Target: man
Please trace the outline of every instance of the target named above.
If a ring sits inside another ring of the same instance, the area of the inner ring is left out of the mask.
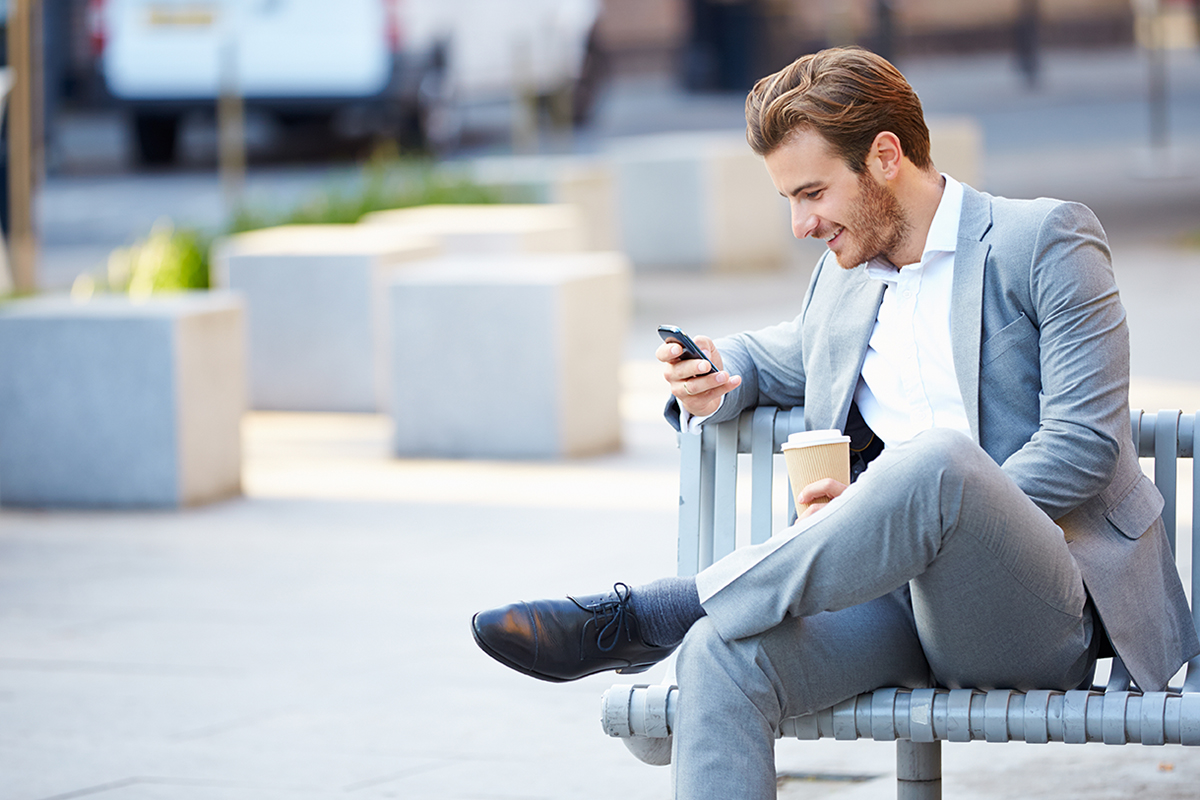
[[[1102,228],[1087,208],[1054,200],[1016,201],[984,195],[935,171],[919,100],[890,63],[861,49],[836,49],[805,57],[757,84],[747,100],[748,139],[791,208],[794,235],[822,238],[830,249],[818,264],[796,320],[716,342],[698,336],[718,371],[669,342],[657,350],[673,395],[667,418],[688,426],[726,420],[755,405],[804,406],[806,427],[843,429],[868,465],[851,487],[827,480],[805,487],[800,500],[830,500],[764,544],[743,548],[696,575],[584,598],[518,604],[477,614],[472,626],[480,647],[508,666],[546,680],[569,680],[605,669],[645,670],[682,642],[676,667],[680,692],[673,738],[677,797],[775,797],[773,742],[782,719],[815,711],[879,686],[1073,689],[1090,681],[1096,657],[1116,650],[1142,690],[1158,690],[1200,648],[1159,516],[1164,501],[1138,467],[1128,424],[1128,336]]]

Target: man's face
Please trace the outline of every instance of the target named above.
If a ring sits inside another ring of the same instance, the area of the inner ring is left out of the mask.
[[[799,240],[810,236],[824,240],[842,268],[850,269],[879,256],[887,257],[901,246],[909,228],[903,209],[891,189],[868,171],[856,174],[832,150],[823,137],[811,131],[799,131],[786,143],[765,157],[767,171],[780,194],[789,199],[793,232]]]

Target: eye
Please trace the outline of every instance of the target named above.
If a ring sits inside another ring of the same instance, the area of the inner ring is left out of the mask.
[[[823,194],[824,190],[823,188],[810,191],[803,194],[803,199],[810,201],[815,201],[819,199]]]

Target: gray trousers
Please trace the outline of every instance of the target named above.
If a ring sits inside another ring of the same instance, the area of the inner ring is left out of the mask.
[[[679,693],[672,758],[677,799],[775,798],[774,742],[782,720],[811,713],[878,687],[1075,688],[1090,677],[1100,637],[1078,568],[1059,529],[972,440],[953,431],[933,429],[884,452],[849,490],[822,510],[762,544],[740,549],[696,576],[705,617],[689,631],[679,651],[676,668]]]

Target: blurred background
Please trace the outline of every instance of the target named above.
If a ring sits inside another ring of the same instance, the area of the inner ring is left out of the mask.
[[[1053,196],[1087,202],[1107,229],[1131,330],[1132,406],[1200,409],[1196,303],[1200,293],[1200,8],[1196,0],[190,0],[11,0],[4,7],[0,220],[8,259],[0,268],[0,799],[397,797],[422,798],[647,798],[668,796],[669,772],[644,766],[598,731],[596,706],[612,675],[554,688],[506,671],[480,654],[466,630],[472,611],[526,597],[602,591],[615,580],[636,584],[674,571],[677,452],[653,355],[660,322],[713,337],[793,317],[822,244],[790,240],[785,205],[744,143],[743,97],[756,79],[826,45],[860,44],[893,59],[918,91],[930,122],[937,166],[985,191],[1016,197]],[[947,796],[982,798],[1195,798],[1200,756],[1181,749],[946,746]],[[781,796],[894,797],[894,749],[885,743],[780,742]]]
[[[158,217],[212,236],[249,225],[238,213],[283,214],[308,190],[318,195],[371,161],[430,158],[458,163],[487,154],[596,153],[622,137],[676,130],[739,130],[743,95],[756,78],[822,46],[856,43],[890,57],[910,74],[931,114],[967,116],[980,130],[982,147],[972,179],[987,189],[1008,170],[988,163],[1018,150],[1122,145],[1119,156],[1163,177],[1182,169],[1197,129],[1195,0],[1017,0],[976,6],[943,0],[861,0],[857,2],[782,0],[533,0],[509,4],[484,0],[357,0],[335,6],[315,0],[228,3],[175,0],[38,0],[10,24],[6,44],[31,66],[8,103],[19,132],[14,168],[21,190],[12,278],[18,286],[60,287],[102,262],[110,251],[145,237]],[[0,206],[0,226],[11,228],[7,201]]]
[[[1127,160],[1136,149],[1161,151],[1152,167],[1169,172],[1171,154],[1197,135],[1194,0],[1019,0],[979,5],[940,0],[819,1],[775,0],[534,0],[510,4],[480,0],[357,0],[335,6],[315,0],[228,3],[160,0],[39,0],[6,37],[30,63],[29,99],[10,109],[31,132],[16,171],[30,174],[39,286],[60,286],[104,258],[106,251],[145,235],[157,217],[218,234],[247,206],[280,211],[304,185],[321,189],[380,154],[462,160],[485,154],[596,152],[617,137],[673,130],[738,130],[742,96],[755,79],[820,46],[857,42],[893,59],[910,73],[930,113],[969,115],[980,125],[984,144],[979,181],[1000,176],[986,161],[1021,148],[1123,144]],[[15,282],[29,283],[32,268],[17,254]],[[203,177],[225,174],[219,193]],[[7,204],[0,222],[9,231]]]

